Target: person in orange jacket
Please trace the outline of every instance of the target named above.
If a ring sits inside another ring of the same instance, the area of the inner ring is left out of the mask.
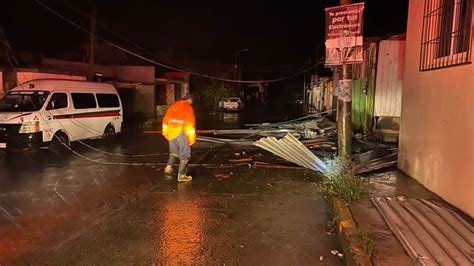
[[[182,100],[176,102],[168,108],[162,122],[162,135],[168,140],[170,153],[167,165],[164,170],[165,175],[172,175],[174,171],[172,167],[176,159],[180,160],[178,175],[178,182],[184,182],[191,181],[192,177],[186,174],[188,162],[191,156],[191,150],[190,146],[196,142],[195,121],[194,111],[192,107],[193,99],[191,94],[185,94],[182,98]]]

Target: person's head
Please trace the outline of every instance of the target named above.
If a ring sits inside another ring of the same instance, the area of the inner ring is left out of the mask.
[[[189,104],[192,104],[193,102],[193,95],[191,93],[187,93],[183,95],[182,100],[187,101],[188,101]]]

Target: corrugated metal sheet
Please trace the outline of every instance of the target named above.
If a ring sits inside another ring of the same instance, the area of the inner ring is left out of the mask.
[[[404,40],[385,40],[380,42],[379,47],[375,95],[375,116],[400,117],[401,113],[402,89],[403,69],[405,42]]]
[[[327,110],[331,110],[333,107],[333,100],[335,89],[333,86],[333,81],[326,78],[316,78],[317,76],[313,74],[311,84],[311,89],[309,93],[308,103],[311,110],[310,111],[315,110],[313,111],[319,112]]]
[[[420,265],[474,265],[473,252],[474,231],[472,225],[473,221],[467,221],[458,214],[452,210],[435,201],[422,200],[416,199],[406,199],[402,197],[396,198],[371,198],[392,231],[403,245],[409,255]]]
[[[291,134],[287,134],[284,138],[279,139],[279,140],[274,137],[263,138],[255,142],[254,145],[261,148],[271,152],[276,155],[281,157],[288,161],[292,162],[303,167],[316,171],[324,172],[326,169],[326,165],[303,144]]]

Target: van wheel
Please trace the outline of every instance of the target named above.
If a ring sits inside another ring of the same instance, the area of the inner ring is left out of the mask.
[[[104,129],[103,139],[109,141],[109,140],[113,140],[115,138],[116,134],[114,126],[110,125],[109,125]]]
[[[68,150],[67,147],[69,147],[69,141],[68,137],[65,133],[59,132],[55,134],[53,138],[49,148],[52,152],[57,154],[64,153]]]

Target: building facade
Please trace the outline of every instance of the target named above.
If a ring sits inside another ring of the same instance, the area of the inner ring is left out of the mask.
[[[471,0],[410,0],[409,8],[404,67],[399,152],[399,168],[450,203],[474,217],[474,67],[471,56],[474,44],[473,33],[473,9]]]

